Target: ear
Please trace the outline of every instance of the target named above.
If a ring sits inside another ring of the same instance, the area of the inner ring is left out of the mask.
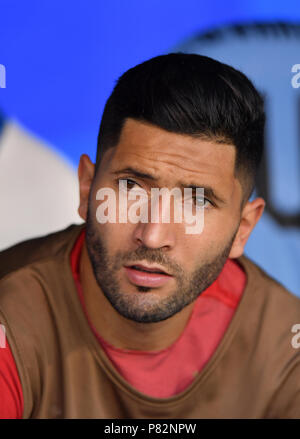
[[[87,216],[88,202],[89,194],[94,174],[95,170],[95,164],[93,164],[87,154],[82,154],[80,158],[78,169],[79,188],[80,194],[80,204],[78,210],[80,217],[85,221]]]
[[[242,212],[241,217],[240,225],[233,243],[229,256],[229,258],[238,258],[243,254],[246,243],[252,231],[261,217],[265,207],[265,201],[261,198],[257,198],[250,202],[248,201],[244,207]]]

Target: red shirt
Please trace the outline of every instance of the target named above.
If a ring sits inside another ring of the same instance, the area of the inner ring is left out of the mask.
[[[220,342],[232,318],[243,292],[246,282],[246,275],[238,263],[233,260],[228,259],[216,281],[198,297],[186,327],[178,339],[170,347],[157,351],[143,351],[125,350],[116,348],[105,341],[92,325],[87,316],[78,271],[80,255],[85,235],[85,229],[77,239],[71,254],[71,266],[81,303],[91,328],[105,352],[121,375],[134,387],[141,392],[154,397],[165,398],[178,394],[191,384],[195,377],[209,360]],[[22,418],[23,408],[23,400],[22,389],[17,369],[10,349],[6,339],[6,346],[0,349],[0,418]]]

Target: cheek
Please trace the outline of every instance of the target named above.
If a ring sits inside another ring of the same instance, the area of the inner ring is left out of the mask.
[[[183,235],[180,247],[181,249],[180,259],[188,271],[208,262],[218,256],[224,249],[232,235],[232,225],[230,226],[220,220],[220,224],[214,221],[204,223],[203,231],[198,235]]]
[[[212,242],[213,243],[219,243],[219,246],[228,241],[238,226],[238,222],[239,218],[235,211],[228,209],[223,209],[218,211],[210,212],[204,216],[204,226],[202,234],[204,239]]]
[[[130,251],[130,242],[132,242],[131,236],[132,232],[132,226],[129,224],[107,223],[105,224],[99,224],[97,225],[99,232],[101,235],[103,240],[106,244],[108,250],[110,254],[114,254],[119,252]]]
[[[176,254],[178,254],[177,260],[184,270],[184,271],[190,275],[195,269],[207,261],[214,252],[214,246],[211,239],[207,235],[205,236],[203,231],[199,236],[183,235],[180,243],[178,240],[178,246],[176,250]]]

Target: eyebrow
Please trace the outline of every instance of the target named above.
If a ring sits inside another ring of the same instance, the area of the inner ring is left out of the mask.
[[[179,181],[178,180],[176,188],[177,187],[184,188],[193,188],[191,189],[203,188],[204,190],[205,195],[213,199],[222,204],[226,204],[226,201],[216,194],[214,189],[210,186],[193,183],[186,184],[186,183]],[[129,174],[139,178],[146,179],[157,182],[158,180],[159,179],[150,174],[141,171],[135,168],[131,167],[127,167],[122,169],[112,172],[113,175],[126,174],[124,173]]]

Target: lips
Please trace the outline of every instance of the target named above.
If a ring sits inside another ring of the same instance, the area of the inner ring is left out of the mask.
[[[124,266],[126,275],[130,283],[141,286],[158,287],[163,285],[171,279],[172,279],[172,276],[161,270],[160,267],[149,267],[138,264],[129,266]]]
[[[162,274],[167,274],[166,272],[157,267],[151,267],[151,268],[140,264],[136,264],[129,267],[130,268],[137,269],[135,270],[141,271],[153,273]]]

